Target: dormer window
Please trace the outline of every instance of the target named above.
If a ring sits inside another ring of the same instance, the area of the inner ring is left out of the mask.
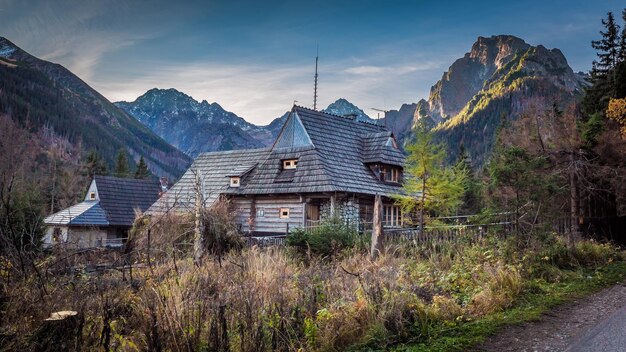
[[[283,169],[287,170],[288,169],[296,169],[298,161],[297,159],[290,159],[286,160],[283,160]]]
[[[94,192],[90,192],[89,195],[89,199],[91,200],[95,200],[96,198],[96,193]]]
[[[381,173],[382,179],[385,182],[389,182],[398,183],[400,182],[401,172],[399,168],[395,167],[386,166],[381,169]]]
[[[230,187],[240,187],[240,177],[234,176],[230,178]]]

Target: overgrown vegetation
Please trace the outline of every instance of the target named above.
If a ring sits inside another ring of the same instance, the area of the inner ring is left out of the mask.
[[[545,240],[521,242],[513,238],[489,237],[481,239],[461,238],[454,242],[429,243],[417,246],[405,243],[388,246],[375,262],[370,260],[366,249],[352,248],[333,258],[309,257],[304,263],[301,256],[279,247],[260,249],[255,247],[227,253],[221,260],[206,260],[196,267],[189,251],[172,249],[167,254],[155,248],[149,265],[146,248],[138,249],[133,260],[140,260],[131,271],[111,270],[97,274],[77,273],[61,274],[65,265],[76,267],[78,258],[64,259],[65,252],[41,259],[37,264],[46,277],[42,281],[33,275],[21,281],[13,276],[14,268],[2,266],[2,291],[12,293],[3,297],[0,340],[5,349],[37,349],[38,336],[48,336],[60,345],[109,350],[172,350],[259,351],[282,350],[332,351],[397,348],[405,344],[416,345],[418,349],[439,345],[441,350],[462,349],[474,343],[501,324],[529,317],[551,305],[535,301],[529,306],[528,298],[558,294],[557,301],[566,297],[565,284],[587,285],[586,290],[608,283],[606,273],[617,265],[624,270],[624,253],[612,246],[588,241],[579,242],[573,250],[568,249],[563,240],[550,234]],[[50,324],[44,320],[54,311],[78,311],[76,323],[60,334],[49,336]],[[156,238],[172,233],[172,227],[164,228],[164,234],[152,226],[152,235]],[[513,312],[515,318],[510,321],[502,316],[504,311]],[[612,273],[611,280],[624,279]]]
[[[365,240],[358,232],[354,225],[341,220],[342,219],[336,217],[328,220],[324,221],[318,226],[312,229],[297,228],[290,232],[286,240],[286,244],[294,249],[301,254],[307,255],[311,254],[324,257],[331,257],[336,255],[349,248],[354,247],[357,243],[362,244]]]

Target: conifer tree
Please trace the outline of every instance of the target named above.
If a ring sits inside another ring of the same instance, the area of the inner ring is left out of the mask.
[[[472,214],[480,211],[482,202],[481,195],[481,183],[475,174],[472,167],[470,158],[463,144],[460,147],[459,157],[455,167],[462,173],[466,175],[465,191],[463,197],[463,203],[459,210],[463,213],[468,214]]]
[[[107,175],[108,171],[105,163],[100,154],[93,150],[88,153],[88,155],[85,162],[88,176],[101,175]]]
[[[150,172],[144,159],[143,156],[141,156],[138,164],[136,169],[135,176],[133,176],[137,179],[143,179],[147,178],[150,174]]]
[[[597,50],[598,61],[593,62],[591,75],[594,81],[603,80],[607,80],[610,87],[614,92],[615,80],[614,74],[620,55],[620,26],[616,23],[612,12],[607,12],[607,20],[603,19],[602,23],[606,30],[600,32],[602,39],[592,41],[592,47]]]
[[[618,59],[619,63],[623,63],[626,62],[626,7],[622,12],[622,30],[620,40],[619,51],[619,55]]]
[[[129,173],[129,167],[127,155],[123,149],[120,149],[117,155],[116,165],[115,170],[115,176],[120,177],[128,177]]]
[[[446,155],[443,145],[435,142],[433,134],[423,126],[417,126],[416,131],[416,141],[407,147],[408,156],[406,162],[403,187],[405,195],[398,195],[394,197],[405,213],[412,213],[417,211],[419,215],[420,231],[423,232],[426,212],[434,212],[445,213],[457,208],[462,202],[467,180],[467,171],[461,168],[443,166]]]

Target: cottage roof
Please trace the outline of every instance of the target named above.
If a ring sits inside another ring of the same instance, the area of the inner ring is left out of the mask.
[[[67,225],[102,226],[109,225],[105,212],[100,206],[98,201],[85,201],[60,211],[45,218],[44,222],[49,225]]]
[[[43,221],[47,224],[56,225],[99,226],[131,226],[135,219],[135,211],[145,212],[158,198],[161,189],[159,180],[145,179],[133,179],[95,175],[90,187],[97,195],[96,199],[89,199],[89,194],[83,202],[49,216]]]
[[[363,157],[365,163],[380,163],[399,166],[403,166],[404,160],[404,154],[399,150],[391,131],[382,131],[384,132],[373,133],[365,135],[362,139]]]
[[[253,165],[266,158],[270,150],[265,148],[262,149],[238,150],[203,153],[199,155],[178,182],[150,208],[147,212],[164,212],[174,208],[178,210],[193,210],[196,200],[196,173],[200,182],[203,192],[204,204],[209,205],[215,202],[219,196],[229,188],[228,176],[241,176],[249,172],[244,170],[243,165]],[[249,174],[243,179],[249,179]]]
[[[205,194],[205,205],[210,205],[222,194],[233,194],[246,195],[329,192],[346,192],[372,195],[377,194],[389,196],[400,192],[400,185],[385,183],[379,180],[367,163],[379,163],[402,166],[404,161],[404,156],[397,146],[392,134],[381,126],[305,108],[294,106],[273,146],[268,148],[205,153],[199,156],[177,184],[149,210],[165,210],[173,207],[177,209],[192,209],[195,202],[195,173],[199,172]],[[238,187],[229,187],[228,176],[245,176]],[[297,159],[297,167],[293,169],[283,169],[283,161]]]

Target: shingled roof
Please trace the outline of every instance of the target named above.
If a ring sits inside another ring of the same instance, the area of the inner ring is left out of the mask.
[[[97,188],[101,206],[106,213],[110,225],[132,225],[135,219],[135,211],[138,210],[142,212],[147,210],[159,197],[161,190],[161,186],[159,180],[147,179],[139,179],[121,178],[109,176],[95,176],[94,180]]]
[[[403,166],[404,156],[397,146],[392,134],[381,126],[305,108],[294,105],[279,135],[272,148],[240,150],[225,152],[205,153],[199,156],[178,183],[148,211],[176,208],[192,209],[195,199],[194,187],[195,173],[199,172],[203,183],[206,205],[210,205],[221,194],[233,194],[247,195],[332,192],[344,192],[373,195],[378,194],[389,196],[400,192],[400,185],[381,182],[369,167],[367,163],[380,163]],[[229,187],[228,176],[242,176],[244,170],[246,175],[241,181],[239,187]],[[282,169],[282,161],[296,158],[298,162],[296,169]]]
[[[195,186],[196,180],[196,172],[201,181],[204,194],[205,205],[213,204],[219,196],[229,188],[229,176],[240,176],[251,171],[249,166],[264,161],[271,149],[258,149],[225,151],[204,153],[199,155],[178,182],[150,208],[147,212],[164,212],[170,209],[183,210],[192,210],[195,204],[196,198]],[[251,175],[247,174],[244,180],[248,179]]]
[[[84,202],[78,204],[49,216],[43,221],[47,224],[56,225],[97,226],[131,226],[135,219],[135,211],[145,212],[158,198],[161,191],[160,181],[149,179],[133,179],[95,175],[89,190],[97,191],[97,199],[91,200],[88,194]]]

